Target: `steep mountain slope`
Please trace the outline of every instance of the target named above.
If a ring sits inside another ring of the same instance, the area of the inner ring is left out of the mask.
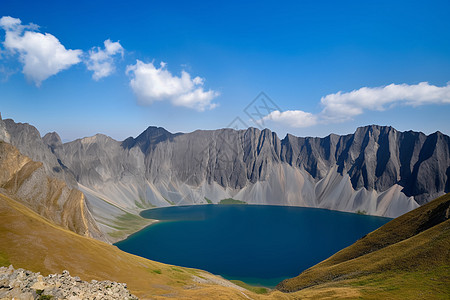
[[[450,190],[450,138],[439,132],[430,135],[414,132],[399,132],[392,128],[372,125],[356,129],[356,133],[343,136],[331,135],[324,138],[303,138],[287,135],[282,141],[271,131],[252,128],[240,131],[225,129],[178,134],[173,134],[161,128],[151,126],[136,138],[129,138],[121,142],[100,134],[63,144],[56,133],[50,133],[40,140],[38,131],[29,124],[17,124],[10,120],[0,121],[0,140],[10,141],[24,153],[42,160],[47,174],[68,180],[70,186],[77,186],[85,194],[88,207],[103,232],[108,233],[111,242],[117,240],[147,224],[138,214],[142,209],[160,206],[198,204],[207,204],[206,198],[217,204],[222,199],[232,198],[252,204],[270,204],[315,207],[353,212],[362,211],[369,214],[393,217],[401,215]]]
[[[84,195],[79,190],[69,188],[64,181],[51,177],[47,176],[42,163],[33,161],[28,157],[22,154],[13,146],[7,143],[0,141],[0,193],[14,198],[53,222],[65,228],[73,231],[81,235],[93,237],[101,240],[105,239],[104,235],[98,228],[95,221],[86,206]]]
[[[144,156],[140,148],[136,147],[129,149],[124,149],[120,143],[107,136],[98,134],[92,137],[79,140],[63,145],[59,142],[53,143],[51,147],[52,151],[60,157],[64,157],[65,168],[74,174],[79,183],[78,187],[86,196],[89,208],[101,230],[107,234],[110,241],[120,240],[132,233],[137,231],[150,224],[150,220],[140,217],[139,213],[142,209],[151,207],[150,202],[146,202],[145,191],[147,184],[145,179]],[[49,140],[49,135],[45,135],[44,140]]]
[[[285,292],[291,292],[309,288],[310,290],[326,288],[349,287],[358,288],[366,299],[394,298],[421,299],[449,299],[450,291],[450,194],[447,194],[427,204],[393,220],[322,262],[305,271],[295,278],[285,280],[276,287]]]
[[[279,200],[278,204],[315,206],[355,211],[359,209],[378,215],[395,216],[418,206],[413,204],[411,196],[420,203],[425,203],[434,197],[442,194],[449,189],[448,175],[450,166],[449,137],[438,132],[429,136],[420,133],[408,132],[401,133],[390,127],[369,126],[358,129],[353,135],[341,136],[331,135],[325,138],[298,138],[290,135],[280,141],[274,132],[252,128],[242,131],[227,129],[172,135],[166,132],[158,139],[149,139],[149,143],[143,145],[142,136],[150,136],[163,129],[149,127],[135,142],[130,138],[121,144],[122,151],[115,145],[118,152],[127,153],[141,169],[133,175],[149,182],[152,188],[149,201],[155,205],[164,205],[167,199],[175,203],[193,203],[204,202],[204,197],[218,201],[224,198],[232,197],[252,203],[269,203]],[[94,164],[96,159],[81,147],[82,143],[89,144],[90,150],[102,156],[106,144],[100,138],[88,138],[63,145],[59,156],[77,176],[79,183],[89,186],[91,180],[98,184],[98,175],[78,171]],[[357,204],[355,193],[374,194],[363,197],[380,202],[379,196],[393,188],[403,193],[393,193],[393,202],[401,200],[402,211],[380,209]],[[353,204],[343,208],[337,208],[340,204],[326,196],[343,190],[351,194],[347,200]],[[119,181],[122,173],[107,172],[108,176]],[[128,152],[137,148],[142,151],[144,162],[138,152]],[[295,199],[289,196],[289,189],[294,189]],[[106,158],[113,164],[112,157],[103,156],[99,159]],[[294,182],[287,182],[284,177],[294,178]],[[327,178],[328,184],[318,182]],[[124,164],[123,159],[114,163]],[[74,159],[75,152],[81,155]],[[279,192],[271,194],[271,190]]]
[[[449,190],[449,173],[450,161],[449,146],[450,141],[449,137],[439,132],[427,136],[422,133],[410,131],[406,132],[399,132],[392,128],[372,125],[358,128],[354,134],[343,136],[330,135],[322,139],[318,138],[298,138],[288,135],[283,141],[283,160],[299,167],[303,167],[315,178],[324,178],[328,169],[336,165],[340,174],[348,174],[354,189],[365,188],[369,190],[385,191],[394,184],[398,184],[403,187],[402,192],[409,196],[413,196],[418,203],[423,204]]]
[[[57,157],[52,153],[47,144],[42,138],[38,130],[29,124],[17,123],[10,119],[4,120],[0,119],[0,139],[15,146],[23,154],[38,162],[42,162],[45,171],[48,175],[64,181],[71,187],[76,187],[77,185],[76,181],[72,174],[71,174],[61,167],[61,164]]]

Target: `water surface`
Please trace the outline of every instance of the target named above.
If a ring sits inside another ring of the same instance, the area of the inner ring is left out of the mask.
[[[163,220],[132,235],[125,240],[116,244],[121,250],[164,263],[202,269],[229,279],[238,279],[250,284],[273,287],[283,279],[294,277],[304,270],[318,263],[389,221],[391,219],[321,209],[293,207],[254,205],[197,205],[150,209],[140,214],[146,218]]]

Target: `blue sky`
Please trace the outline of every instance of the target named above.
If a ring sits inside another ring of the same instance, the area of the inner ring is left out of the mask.
[[[450,85],[450,1],[259,1],[255,2],[229,1],[36,1],[2,0],[0,4],[0,64],[0,111],[3,117],[33,124],[43,133],[56,130],[65,141],[101,132],[120,140],[137,135],[150,125],[161,126],[173,132],[187,132],[199,129],[213,129],[231,126],[267,127],[277,132],[282,139],[287,132],[301,136],[324,136],[330,133],[351,133],[359,126],[371,124],[389,125],[401,130],[416,130],[430,133],[438,130],[450,135]],[[268,111],[260,98],[253,100],[263,91],[273,102]],[[247,114],[255,105],[260,108],[260,116]],[[229,124],[238,117],[241,121]]]

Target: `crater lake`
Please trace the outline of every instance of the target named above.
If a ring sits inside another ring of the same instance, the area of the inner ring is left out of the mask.
[[[295,276],[351,244],[391,220],[387,218],[313,208],[259,205],[213,205],[177,206],[145,210],[140,214],[145,218],[161,220],[115,244],[121,250],[153,260],[174,265],[202,269],[230,280],[240,280],[253,285],[258,285],[272,288],[282,280]]]

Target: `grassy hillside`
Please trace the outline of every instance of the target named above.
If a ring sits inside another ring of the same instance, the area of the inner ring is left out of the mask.
[[[324,261],[302,273],[297,277],[283,281],[277,288],[282,291],[289,292],[301,290],[306,293],[327,289],[345,288],[359,291],[363,298],[368,299],[393,298],[404,299],[421,299],[425,298],[448,299],[450,291],[450,194],[447,194],[400,217],[395,219]]]

